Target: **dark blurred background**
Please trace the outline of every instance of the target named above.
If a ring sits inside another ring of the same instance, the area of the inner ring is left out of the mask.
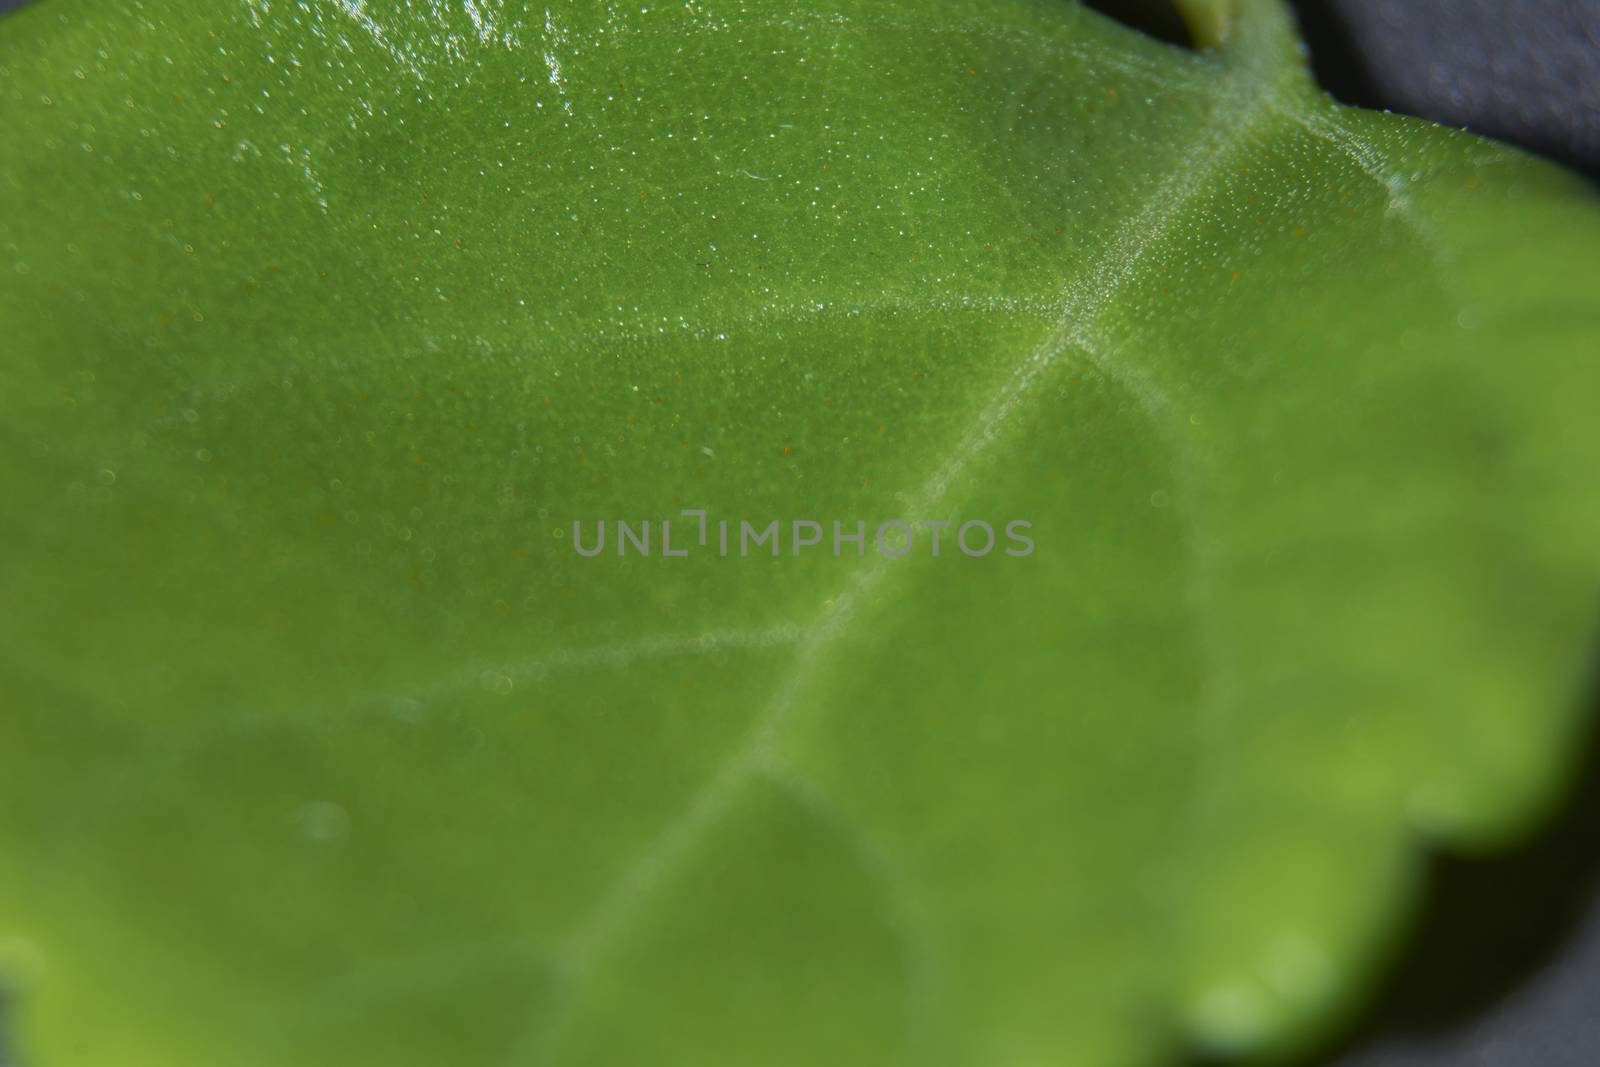
[[[1303,1067],[1591,1067],[1600,1062],[1600,737],[1599,732],[1587,747],[1571,796],[1558,820],[1521,849],[1489,860],[1435,856],[1420,914],[1377,989],[1361,1024],[1340,1046]],[[1346,103],[1424,116],[1524,146],[1600,178],[1600,0],[1296,0],[1316,75],[1329,92]],[[1091,6],[1178,44],[1188,42],[1169,0],[1089,0]],[[0,1067],[15,1067],[3,1048],[4,1004],[0,1000]],[[1,15],[27,0],[0,0]]]
[[[1289,0],[1299,17],[1318,79],[1326,90],[1345,103],[1421,116],[1515,143],[1595,175],[1600,175],[1600,0]],[[1190,43],[1171,0],[1083,0],[1090,6],[1173,43]]]

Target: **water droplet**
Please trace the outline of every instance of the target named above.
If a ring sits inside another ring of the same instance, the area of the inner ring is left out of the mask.
[[[35,977],[44,971],[45,956],[36,943],[18,935],[8,934],[0,937],[0,970],[8,976],[8,984],[14,988],[25,988]]]
[[[1262,1036],[1267,1024],[1267,1007],[1258,990],[1244,984],[1215,988],[1200,999],[1191,1016],[1191,1024],[1199,1041],[1209,1052],[1236,1053],[1255,1045]]]
[[[1303,933],[1291,932],[1277,938],[1269,950],[1265,970],[1266,977],[1273,988],[1285,998],[1303,1003],[1315,1002],[1325,996],[1333,984],[1334,966],[1328,954],[1319,944]]]
[[[305,837],[313,841],[327,843],[343,840],[349,835],[351,821],[348,812],[340,805],[327,801],[313,801],[302,805],[296,813],[295,819]]]

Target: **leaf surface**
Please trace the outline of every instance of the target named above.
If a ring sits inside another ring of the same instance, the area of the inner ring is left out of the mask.
[[[28,1064],[1110,1065],[1170,1062],[1185,1045],[1268,1055],[1311,1041],[1353,1003],[1409,892],[1421,836],[1467,846],[1499,841],[1547,800],[1576,725],[1600,559],[1595,203],[1574,179],[1501,146],[1409,120],[1337,108],[1309,84],[1284,12],[1264,0],[1184,5],[1213,52],[1170,49],[1065,1],[577,4],[337,2],[137,5],[44,0],[0,23],[3,473],[0,664],[0,964],[19,987],[15,1025]],[[684,520],[682,508],[734,523],[734,551],[580,556],[572,523]],[[968,521],[1031,522],[1032,554],[967,556],[954,537]],[[950,520],[937,558],[925,526],[903,559],[871,544],[883,521]],[[780,555],[738,551],[738,521],[783,523]],[[793,520],[824,523],[823,548],[792,553]],[[867,539],[831,552],[832,523]]]

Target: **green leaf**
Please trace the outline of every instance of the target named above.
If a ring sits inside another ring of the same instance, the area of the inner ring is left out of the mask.
[[[28,1065],[1019,1065],[1168,1063],[1188,1045],[1266,1057],[1310,1043],[1355,1005],[1412,892],[1422,839],[1471,848],[1499,842],[1549,802],[1576,728],[1600,562],[1596,203],[1578,181],[1509,149],[1411,120],[1335,107],[1306,77],[1286,14],[1267,0],[1183,5],[1212,52],[1165,47],[1063,0],[609,3],[40,3],[1,22],[0,425],[4,425],[0,653],[0,962],[17,991],[8,1019]],[[885,520],[993,523],[998,547],[976,559],[921,527],[903,559],[869,543]],[[656,523],[651,555],[574,552],[600,520]],[[782,554],[738,552],[738,521],[781,521]],[[866,551],[832,553],[832,522],[867,524]],[[794,519],[826,523],[823,547],[791,552]],[[717,520],[734,522],[735,548],[715,552]],[[661,556],[660,520],[689,555]],[[706,547],[681,509],[708,512]],[[1031,555],[1003,530],[1027,520]]]

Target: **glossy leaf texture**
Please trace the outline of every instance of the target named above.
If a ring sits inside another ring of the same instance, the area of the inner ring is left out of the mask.
[[[1597,208],[1582,183],[1506,147],[1411,120],[1336,107],[1306,77],[1287,14],[1264,0],[1185,5],[1216,51],[1169,48],[1064,0],[459,4],[381,0],[118,3],[42,0],[1,22],[0,519],[0,961],[18,1053],[29,1067],[173,1065],[1124,1065],[1173,1063],[1186,1047],[1270,1057],[1311,1043],[1351,1009],[1405,911],[1424,839],[1473,848],[1502,840],[1552,798],[1584,705],[1600,550]],[[659,522],[689,509],[782,532],[782,551],[660,553]],[[657,523],[652,554],[576,553],[573,522]],[[960,552],[957,528],[1030,521],[1031,555]],[[866,548],[790,550],[793,520],[867,528]],[[871,544],[887,520],[950,520],[937,558],[925,526],[899,559]]]

